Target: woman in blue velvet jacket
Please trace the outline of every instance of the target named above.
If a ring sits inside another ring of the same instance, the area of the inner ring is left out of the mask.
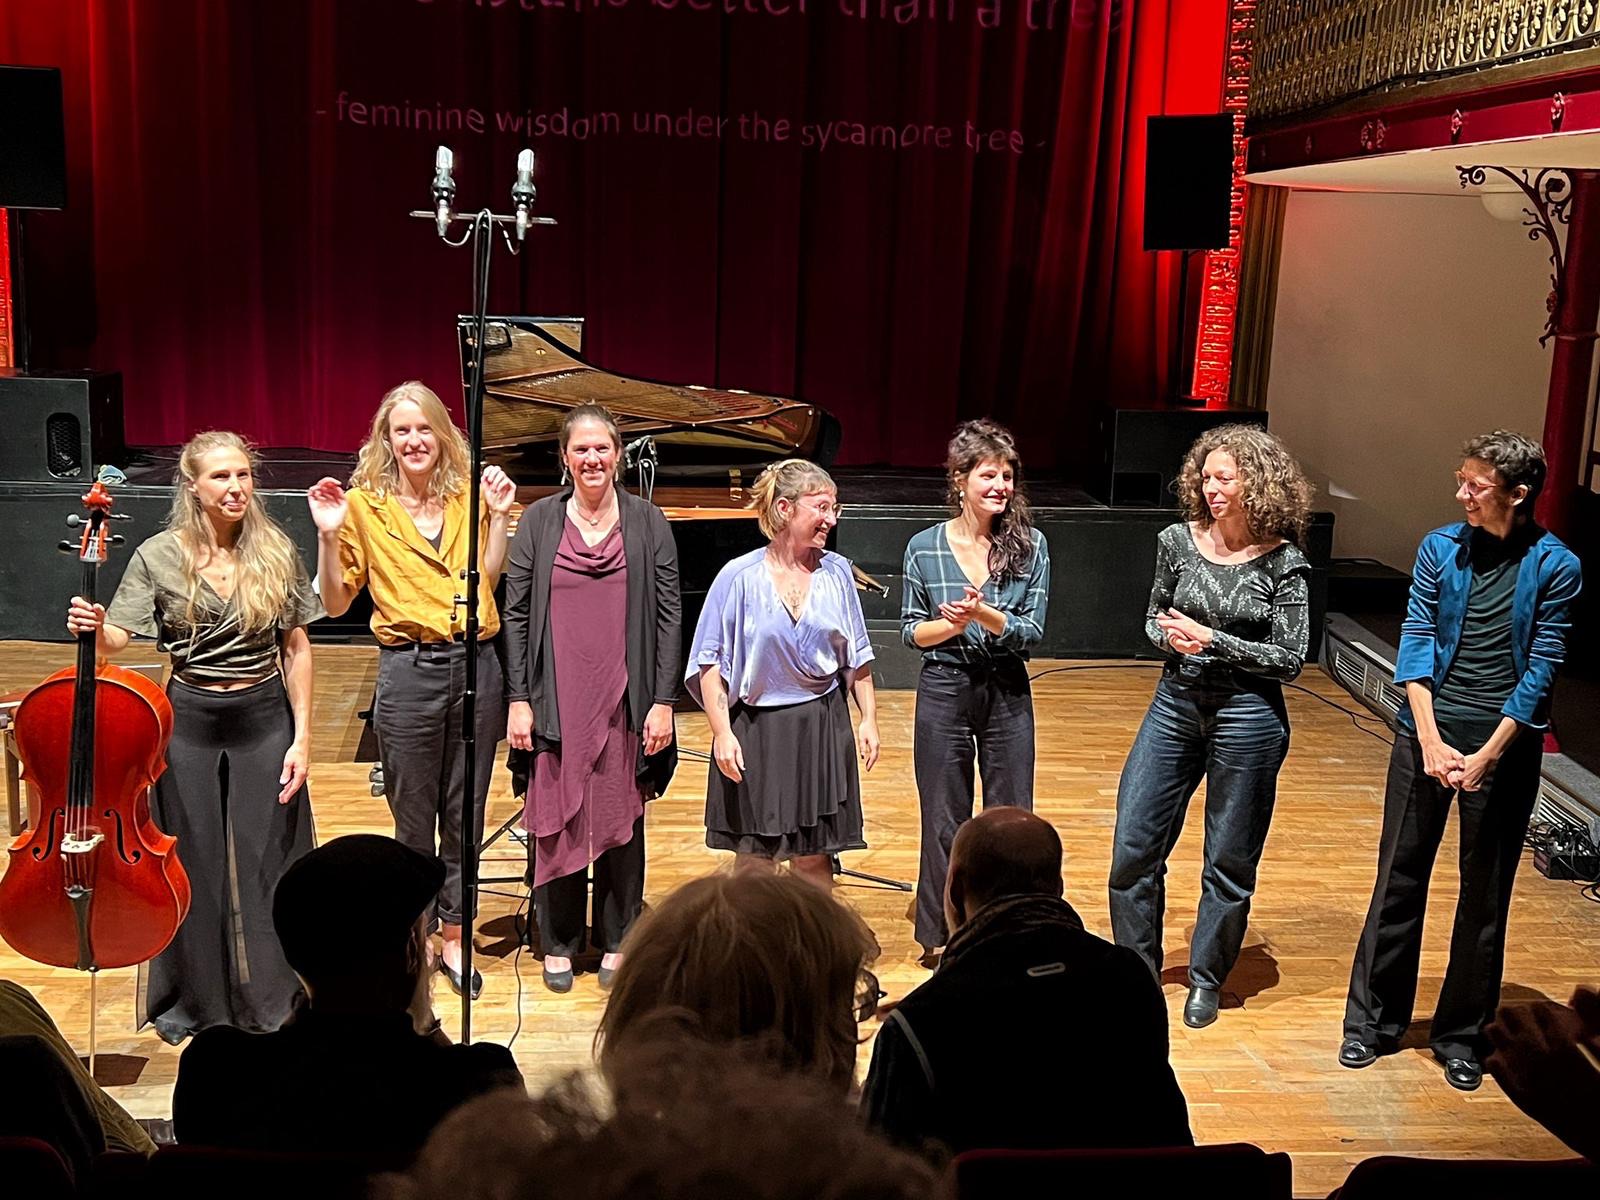
[[[1564,656],[1570,609],[1582,585],[1578,559],[1559,539],[1533,522],[1532,511],[1547,470],[1541,446],[1512,432],[1498,431],[1468,441],[1456,479],[1466,521],[1428,533],[1419,547],[1396,666],[1396,680],[1407,691],[1388,772],[1376,886],[1353,964],[1339,1061],[1357,1069],[1396,1049],[1412,1018],[1429,878],[1451,802],[1459,802],[1461,884],[1444,983],[1429,1038],[1450,1085],[1465,1091],[1480,1086],[1485,1030],[1498,1004],[1512,884],[1538,788],[1554,675]]]

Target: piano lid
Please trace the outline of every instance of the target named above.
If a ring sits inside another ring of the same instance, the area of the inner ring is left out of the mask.
[[[494,459],[505,461],[546,445],[553,449],[566,412],[583,403],[602,403],[615,415],[626,444],[648,436],[658,448],[661,472],[672,475],[717,474],[793,456],[810,458],[826,466],[831,461],[839,443],[839,423],[824,410],[795,400],[741,391],[679,385],[604,371],[581,357],[582,319],[573,318],[492,317],[488,319],[485,356],[484,445]],[[471,320],[464,317],[457,321],[464,384],[470,376],[473,354]]]

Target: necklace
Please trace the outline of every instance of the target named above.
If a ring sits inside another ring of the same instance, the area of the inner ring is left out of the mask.
[[[584,512],[575,492],[572,501],[574,511],[592,528],[596,528],[606,514],[607,510],[604,500],[592,516]]]

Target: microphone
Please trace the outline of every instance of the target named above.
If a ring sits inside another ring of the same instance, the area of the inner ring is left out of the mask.
[[[516,220],[516,237],[519,242],[525,240],[536,192],[533,182],[534,152],[529,148],[525,148],[518,154],[516,178],[511,190]]]
[[[453,164],[453,152],[446,146],[441,145],[436,149],[435,174],[431,187],[436,207],[436,226],[440,237],[447,235],[452,215],[452,204],[456,190],[452,172]]]

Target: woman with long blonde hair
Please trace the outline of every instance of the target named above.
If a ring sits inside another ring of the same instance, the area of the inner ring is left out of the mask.
[[[1116,943],[1134,949],[1161,978],[1165,863],[1178,839],[1189,802],[1202,777],[1207,781],[1201,896],[1189,955],[1185,1024],[1198,1029],[1217,1020],[1221,989],[1240,952],[1290,733],[1282,686],[1301,672],[1309,646],[1308,561],[1297,545],[1307,526],[1312,490],[1296,461],[1280,440],[1258,426],[1235,424],[1208,430],[1189,448],[1178,486],[1184,518],[1161,531],[1146,625],[1148,639],[1166,655],[1163,674],[1120,777],[1109,889],[1110,912]]]
[[[880,754],[871,648],[849,561],[825,548],[841,512],[834,483],[822,467],[791,458],[766,467],[752,489],[752,504],[769,544],[726,563],[710,588],[695,632],[686,677],[688,689],[705,710],[714,736],[706,802],[707,846],[734,851],[741,869],[788,860],[798,873],[822,887],[831,887],[833,855],[865,846],[857,757],[869,771]],[[860,726],[853,739],[845,693],[856,699]]]
[[[412,380],[387,392],[376,411],[347,491],[336,479],[325,478],[309,489],[308,502],[318,533],[318,588],[329,615],[342,615],[365,586],[372,601],[371,627],[381,649],[373,719],[396,839],[420,852],[443,857],[447,873],[434,913],[444,937],[440,965],[453,987],[462,990],[463,854],[461,836],[466,761],[460,736],[467,655],[477,660],[475,809],[479,826],[500,738],[506,727],[503,671],[493,643],[501,624],[493,593],[506,560],[509,520],[516,487],[498,466],[483,471],[479,547],[479,626],[476,646],[466,646],[465,608],[456,601],[468,563],[470,457],[465,438],[434,391]],[[475,969],[470,987],[476,997],[482,980]]]
[[[165,771],[156,783],[157,823],[175,837],[194,890],[190,912],[171,945],[150,966],[144,1016],[170,1044],[215,1024],[269,1032],[286,1020],[299,986],[280,949],[272,924],[271,899],[279,876],[312,845],[312,816],[306,787],[313,675],[307,623],[323,614],[293,544],[255,498],[256,455],[243,437],[215,430],[194,436],[181,450],[167,527],[135,549],[110,606],[92,605],[74,596],[66,625],[71,634],[94,630],[101,654],[117,654],[135,635],[152,639],[172,658],[168,690],[176,719]]]

